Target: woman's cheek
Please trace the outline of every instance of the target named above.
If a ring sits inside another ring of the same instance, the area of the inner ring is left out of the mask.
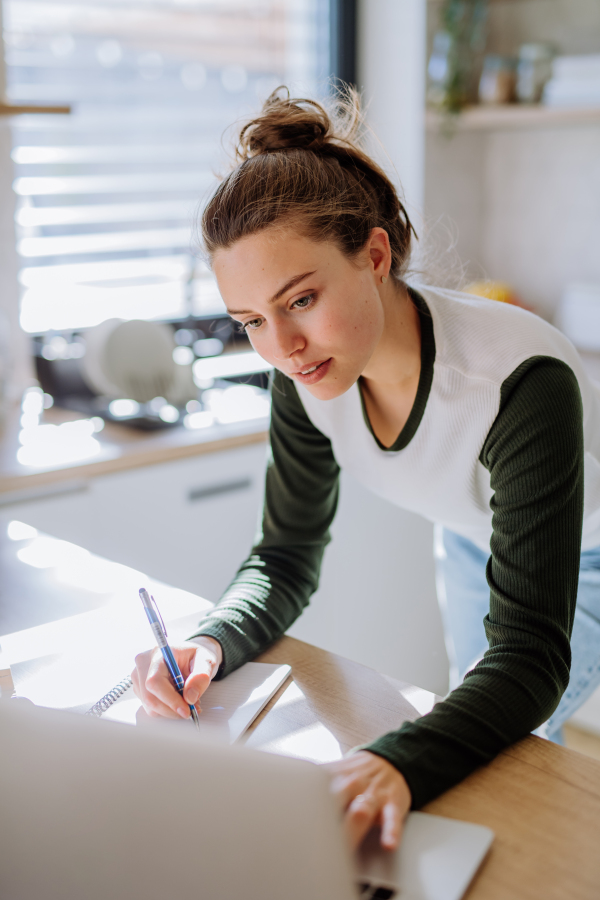
[[[343,338],[348,328],[348,322],[347,317],[343,312],[336,314],[329,311],[322,313],[314,318],[310,323],[311,327],[307,336],[312,343],[324,345],[332,343],[336,339]]]
[[[276,367],[276,362],[268,341],[265,337],[260,335],[260,329],[255,332],[248,328],[247,332],[249,340],[253,350],[267,362]]]

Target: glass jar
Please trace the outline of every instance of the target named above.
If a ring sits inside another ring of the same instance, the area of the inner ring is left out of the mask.
[[[509,103],[514,99],[516,76],[516,61],[510,57],[494,55],[487,55],[485,59],[479,85],[479,101],[483,104],[502,104]]]
[[[546,43],[529,43],[520,46],[517,73],[516,94],[520,103],[536,103],[540,102],[545,84],[550,78],[552,74],[552,63],[557,50],[553,45]]]
[[[444,32],[439,32],[434,35],[432,53],[428,64],[427,77],[427,101],[430,106],[442,107],[446,99],[447,84],[450,68],[450,57],[452,46],[452,40],[450,35]]]

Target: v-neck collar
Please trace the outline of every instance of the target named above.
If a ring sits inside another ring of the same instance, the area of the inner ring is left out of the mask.
[[[408,287],[409,294],[416,307],[419,316],[421,332],[421,366],[418,387],[414,403],[408,418],[400,433],[391,446],[385,446],[376,436],[369,420],[359,379],[357,384],[361,405],[364,420],[377,445],[381,450],[391,452],[402,450],[408,445],[414,436],[422,420],[430,392],[433,379],[435,356],[435,343],[432,318],[426,303],[422,296],[412,288]]]

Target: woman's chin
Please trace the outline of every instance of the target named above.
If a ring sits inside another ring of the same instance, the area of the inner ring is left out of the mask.
[[[305,387],[308,392],[317,399],[325,401],[334,399],[344,394],[355,384],[357,379],[353,381],[348,380],[344,381],[338,378],[332,379],[327,378],[322,381],[314,385],[306,385]]]

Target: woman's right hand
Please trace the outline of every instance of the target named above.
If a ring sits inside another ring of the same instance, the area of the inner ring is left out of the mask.
[[[138,654],[135,658],[136,666],[131,675],[134,691],[141,701],[147,713],[153,717],[180,718],[190,718],[189,704],[195,704],[198,712],[201,712],[198,701],[216,674],[222,661],[222,649],[219,642],[207,636],[199,636],[193,640],[170,646],[185,681],[183,699],[175,688],[159,648],[155,648]]]

